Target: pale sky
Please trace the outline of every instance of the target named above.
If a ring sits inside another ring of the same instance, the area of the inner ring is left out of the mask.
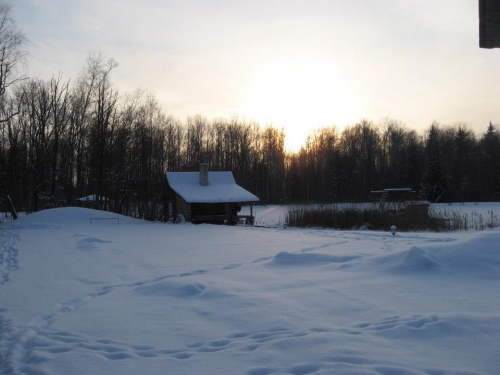
[[[478,0],[140,0],[7,0],[12,5],[13,17],[28,39],[27,49],[30,54],[27,70],[30,77],[48,79],[61,72],[65,78],[75,81],[84,67],[90,50],[100,49],[107,57],[113,57],[120,65],[112,72],[112,81],[121,94],[131,93],[137,89],[146,89],[154,94],[167,113],[184,120],[190,115],[200,114],[210,119],[237,115],[246,120],[286,129],[288,148],[297,149],[314,128],[336,125],[339,129],[365,118],[377,123],[387,117],[403,121],[410,129],[425,130],[434,120],[446,126],[465,121],[479,134],[485,131],[489,121],[500,125],[500,49],[488,50],[478,48]]]

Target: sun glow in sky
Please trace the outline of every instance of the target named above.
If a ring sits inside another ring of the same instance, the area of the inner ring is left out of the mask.
[[[29,40],[26,47],[30,55],[27,74],[31,77],[47,80],[60,72],[74,83],[84,67],[88,53],[97,48],[120,64],[112,74],[112,81],[121,95],[145,88],[154,94],[167,113],[183,120],[198,113],[210,119],[235,115],[286,130],[286,147],[296,151],[315,128],[334,125],[341,129],[362,119],[378,122],[387,117],[402,121],[411,129],[424,130],[434,121],[448,125],[466,121],[476,132],[484,132],[489,122],[500,124],[500,50],[481,50],[478,45],[478,8],[476,0],[363,0],[341,1],[319,0],[163,0],[50,0],[10,0],[14,18]]]
[[[352,123],[357,120],[356,114],[355,101],[341,77],[317,70],[298,65],[275,70],[257,79],[250,84],[242,104],[241,111],[247,117],[252,118],[262,124],[271,124],[276,127],[285,129],[286,137],[286,147],[292,151],[297,151],[304,143],[312,128]]]

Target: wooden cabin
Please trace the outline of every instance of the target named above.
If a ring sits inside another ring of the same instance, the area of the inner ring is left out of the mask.
[[[240,223],[244,223],[253,225],[254,221],[253,211],[251,207],[250,215],[238,215],[242,205],[251,205],[259,201],[258,197],[236,184],[233,174],[229,171],[213,172],[208,170],[208,164],[202,163],[199,172],[166,172],[167,190],[165,203],[166,215],[169,220],[183,220],[195,223],[209,223],[233,225]]]

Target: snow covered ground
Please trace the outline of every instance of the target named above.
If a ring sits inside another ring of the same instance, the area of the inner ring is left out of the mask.
[[[0,225],[0,373],[37,375],[50,374],[375,374],[499,374],[500,366],[500,229],[452,233],[399,233],[394,236],[387,232],[296,229],[148,223],[108,213],[78,208],[48,210],[25,216],[16,221]],[[284,209],[278,206],[257,207],[257,223],[278,224]]]

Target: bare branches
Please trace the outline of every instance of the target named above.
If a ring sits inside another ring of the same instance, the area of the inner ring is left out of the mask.
[[[14,21],[11,17],[11,10],[10,6],[4,4],[0,4],[0,124],[6,123],[20,112],[16,112],[6,113],[6,106],[7,102],[6,95],[8,89],[17,83],[27,78],[22,75],[18,76],[18,69],[20,65],[25,65],[27,54],[22,48],[26,42],[26,38],[22,32],[18,30]]]

